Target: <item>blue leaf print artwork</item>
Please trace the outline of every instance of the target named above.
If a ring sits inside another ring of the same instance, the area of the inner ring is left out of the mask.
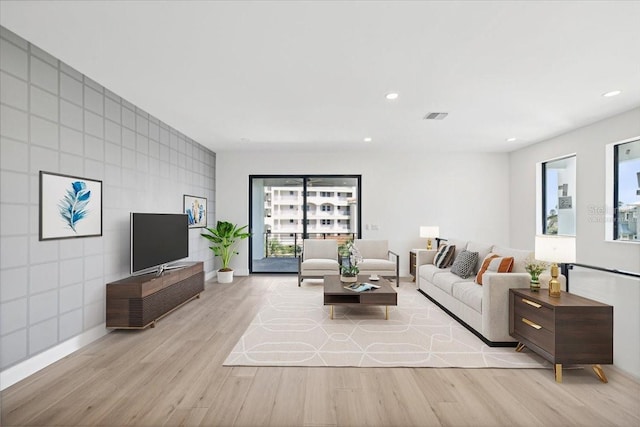
[[[195,221],[193,213],[191,208],[187,208],[186,211],[186,212],[188,216],[188,224],[190,225],[195,224]]]
[[[203,222],[204,212],[204,205],[202,204],[200,204],[198,211],[198,223],[202,223]]]
[[[85,182],[79,181],[71,183],[71,188],[67,190],[65,197],[58,203],[60,214],[63,220],[76,233],[76,224],[81,220],[87,216],[88,212],[86,209],[90,199],[91,191],[86,188]]]

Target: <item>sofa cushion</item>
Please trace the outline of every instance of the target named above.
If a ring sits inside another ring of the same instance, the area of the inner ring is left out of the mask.
[[[478,257],[478,252],[473,252],[464,250],[459,253],[454,262],[451,268],[451,273],[452,273],[464,279],[468,278],[474,274],[474,269],[476,265]]]
[[[455,245],[446,244],[442,244],[435,255],[433,263],[436,267],[441,268],[445,268],[450,266],[454,258],[454,253],[456,248]]]
[[[440,273],[434,274],[432,284],[447,293],[452,295],[452,289],[455,283],[458,283],[464,281],[460,277],[450,272],[443,272],[440,269]]]
[[[475,283],[482,285],[483,283],[482,281],[484,273],[488,271],[493,272],[505,273],[510,272],[513,266],[514,261],[513,257],[500,257],[498,254],[491,253],[483,260],[482,266],[475,279]]]
[[[486,256],[491,252],[493,245],[489,244],[485,244],[471,241],[467,245],[466,250],[473,252],[478,252],[478,259],[474,268],[473,274],[478,273]]]
[[[483,294],[482,287],[472,282],[465,281],[456,283],[453,285],[452,294],[455,298],[479,313],[482,313],[482,300]]]
[[[417,273],[420,277],[420,278],[429,282],[433,283],[433,279],[435,274],[446,272],[449,272],[450,269],[440,269],[432,264],[426,264],[418,267],[418,271]]]
[[[511,271],[519,273],[525,273],[525,261],[528,256],[533,256],[533,251],[494,246],[492,249],[492,252],[501,256],[506,257],[514,257],[514,263]]]

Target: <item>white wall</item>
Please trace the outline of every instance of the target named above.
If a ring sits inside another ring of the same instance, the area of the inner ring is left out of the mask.
[[[509,215],[508,155],[480,153],[428,153],[400,152],[388,149],[383,151],[295,153],[287,152],[217,152],[217,165],[216,212],[218,220],[227,220],[244,225],[248,223],[248,202],[249,174],[362,174],[362,217],[364,238],[389,239],[390,249],[400,254],[401,274],[408,275],[408,253],[411,248],[426,246],[426,240],[419,238],[419,226],[424,225],[439,225],[442,237],[457,237],[507,245],[509,241],[508,219]],[[237,274],[248,274],[248,241],[244,240],[240,249],[240,255],[231,262]],[[365,230],[366,223],[378,225],[378,231]]]
[[[511,245],[515,247],[529,247],[533,245],[536,227],[536,163],[576,152],[576,228],[577,262],[586,264],[635,272],[640,272],[640,244],[605,241],[605,218],[604,214],[606,205],[610,206],[611,202],[605,204],[605,148],[607,144],[627,139],[640,134],[640,107],[627,112],[511,153],[509,157],[510,171],[510,213],[509,224]]]

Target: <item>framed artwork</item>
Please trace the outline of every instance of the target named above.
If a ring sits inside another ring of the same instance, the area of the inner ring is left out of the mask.
[[[102,181],[48,172],[40,171],[39,180],[39,241],[46,240],[98,236],[102,236]]]
[[[207,198],[189,195],[184,195],[183,202],[183,212],[188,215],[188,228],[202,228],[207,226]]]

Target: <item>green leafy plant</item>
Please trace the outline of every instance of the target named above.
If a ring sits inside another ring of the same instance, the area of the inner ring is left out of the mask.
[[[543,261],[537,260],[530,255],[525,261],[525,269],[531,276],[533,280],[537,280],[540,274],[546,270],[549,264]]]
[[[201,233],[202,236],[208,239],[211,243],[210,249],[213,251],[215,256],[220,256],[222,263],[222,267],[219,271],[233,271],[229,266],[232,256],[239,253],[235,249],[239,241],[248,238],[251,234],[245,231],[249,225],[240,227],[227,221],[218,221],[215,228],[205,228],[210,233]]]

